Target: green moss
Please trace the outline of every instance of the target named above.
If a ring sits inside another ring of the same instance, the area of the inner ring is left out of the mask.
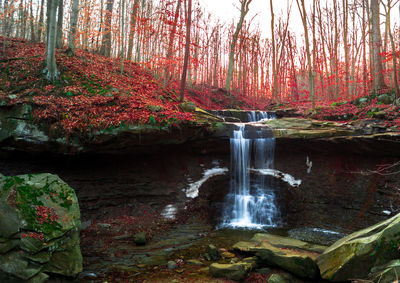
[[[54,221],[49,218],[44,219],[43,223],[39,222],[36,210],[36,206],[43,206],[43,197],[48,197],[54,202],[67,209],[71,208],[72,202],[72,192],[62,187],[61,193],[57,194],[57,191],[51,186],[58,183],[56,180],[49,182],[47,178],[46,184],[41,188],[35,188],[28,184],[18,186],[17,191],[16,204],[22,215],[26,220],[28,224],[28,229],[33,230],[48,236],[61,231],[62,227],[57,221]],[[22,179],[17,179],[13,178],[14,182],[9,181],[9,186],[21,182]]]

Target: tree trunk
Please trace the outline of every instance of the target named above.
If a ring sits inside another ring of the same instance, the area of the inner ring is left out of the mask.
[[[177,0],[177,4],[174,16],[174,20],[171,32],[170,33],[169,43],[166,58],[167,63],[164,72],[164,87],[170,79],[171,73],[172,73],[170,64],[168,62],[172,57],[174,52],[173,45],[177,27],[177,23],[179,18],[179,14],[181,3],[182,0]]]
[[[68,51],[71,55],[75,55],[76,41],[77,23],[79,11],[79,0],[73,0],[72,7],[72,9],[70,21],[70,31],[68,39]]]
[[[121,3],[121,40],[121,74],[123,74],[124,68],[124,58],[125,52],[124,47],[125,49],[124,42],[124,32],[125,18],[124,20],[125,12],[125,0],[122,0]]]
[[[48,16],[49,17],[48,22],[48,32],[46,53],[46,75],[47,79],[53,82],[57,79],[58,75],[58,71],[57,69],[55,57],[56,39],[56,32],[57,34],[56,25],[56,16],[57,12],[58,0],[48,0],[47,5],[49,6],[48,11],[49,11]]]
[[[186,82],[186,78],[188,66],[190,49],[190,41],[191,29],[192,9],[192,0],[188,0],[187,18],[186,33],[186,42],[185,49],[184,62],[181,80],[180,89],[180,101],[183,102],[184,98],[184,93]]]
[[[32,2],[30,5],[30,27],[31,37],[31,41],[34,42],[36,41],[36,38],[34,26],[34,22],[33,7]]]
[[[63,20],[64,6],[64,2],[63,0],[59,0],[58,16],[57,29],[56,47],[58,48],[62,48],[63,46]]]
[[[250,4],[252,0],[241,0],[241,13],[239,21],[236,27],[235,33],[233,35],[232,44],[231,42],[230,48],[229,59],[227,75],[226,79],[225,88],[226,91],[230,91],[232,78],[233,74],[234,60],[234,55],[236,44],[237,44],[238,36],[242,28],[245,16],[246,16],[249,10],[249,4]]]
[[[40,9],[40,13],[38,27],[38,41],[40,42],[42,38],[43,31],[44,19],[44,0],[42,0],[41,3]]]
[[[111,53],[111,33],[112,17],[114,0],[107,0],[106,10],[104,24],[104,28],[103,35],[102,44],[100,52],[103,56],[110,57]]]
[[[306,52],[308,64],[309,82],[309,87],[310,97],[312,101],[312,107],[314,110],[315,106],[314,87],[314,76],[311,58],[308,30],[307,25],[307,16],[305,7],[304,0],[296,0],[301,16],[302,21],[305,34],[305,38]]]
[[[374,65],[373,63],[374,86],[374,91],[377,92],[382,89],[386,89],[387,87],[383,75],[383,68],[382,63],[383,59],[381,53],[381,47],[382,41],[381,43],[380,27],[379,0],[371,0],[371,6],[372,28],[373,50],[373,57]]]
[[[344,43],[345,63],[345,89],[346,97],[348,100],[349,96],[349,60],[348,39],[348,0],[343,0],[343,37]]]
[[[271,14],[271,23],[272,45],[272,71],[273,77],[272,94],[272,98],[275,102],[277,98],[277,83],[276,56],[276,45],[275,41],[274,18],[273,4],[273,0],[270,0]]]
[[[129,60],[130,61],[132,57],[133,46],[133,42],[136,26],[137,17],[137,13],[139,5],[139,0],[135,0],[132,9],[130,25],[130,29],[128,46],[127,55],[127,60]]]

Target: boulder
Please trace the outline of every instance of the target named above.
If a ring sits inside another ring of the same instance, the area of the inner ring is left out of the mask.
[[[213,277],[221,278],[225,278],[237,281],[240,281],[246,278],[248,273],[254,268],[254,267],[253,263],[245,262],[237,262],[239,263],[226,264],[214,263],[210,265],[209,270],[209,271]]]
[[[382,265],[394,259],[399,258],[400,254],[398,248],[400,241],[400,213],[398,215],[372,226],[349,235],[338,241],[331,246],[321,255],[317,259],[317,263],[320,269],[322,278],[332,281],[344,281],[356,278],[361,279],[367,279],[368,275],[373,267]]]
[[[79,234],[81,226],[79,204],[74,190],[70,187],[57,176],[50,174],[29,174],[10,177],[0,176],[0,227],[3,227],[0,231],[0,278],[8,278],[4,281],[23,280],[30,282],[44,282],[48,277],[47,273],[56,274],[74,278],[82,269],[82,257],[79,244]]]
[[[380,266],[372,268],[370,277],[374,282],[387,283],[398,282],[398,281],[400,274],[400,260],[396,260],[390,261],[390,262],[382,266]]]
[[[134,236],[134,241],[136,245],[145,245],[147,241],[146,236],[147,235],[143,232],[139,232],[141,233],[136,233]]]
[[[315,260],[325,249],[326,247],[305,242],[298,240],[280,236],[267,234],[258,233],[249,241],[241,241],[234,245],[233,248],[242,252],[253,254],[256,256],[260,265],[268,265],[277,266],[300,277],[314,279],[319,278],[319,270]]]

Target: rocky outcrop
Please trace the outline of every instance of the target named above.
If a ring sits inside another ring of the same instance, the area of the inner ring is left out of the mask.
[[[317,263],[320,269],[322,278],[332,281],[338,282],[356,278],[363,279],[367,279],[368,275],[372,270],[373,267],[380,266],[386,264],[393,259],[397,259],[400,255],[398,248],[400,241],[400,214],[399,214],[387,220],[352,234],[338,241],[327,249],[322,255],[317,258]]]
[[[74,278],[82,269],[82,257],[79,244],[79,234],[81,226],[79,206],[74,190],[70,187],[57,176],[49,174],[30,174],[10,177],[0,176],[0,279],[4,278],[5,282],[16,280],[34,282],[44,282],[48,277],[47,273],[57,274]]]
[[[25,104],[10,106],[0,106],[0,150],[6,150],[10,151],[17,150],[25,152],[49,152],[65,154],[90,153],[100,153],[121,154],[143,152],[143,148],[150,147],[153,149],[158,146],[183,144],[189,141],[199,140],[207,138],[223,120],[209,113],[198,108],[193,109],[193,105],[189,103],[182,106],[186,111],[191,111],[198,122],[209,124],[210,128],[192,123],[181,123],[175,127],[169,126],[161,126],[153,124],[120,125],[120,127],[87,132],[79,134],[66,134],[55,125],[49,124],[37,123],[33,117],[33,109],[31,105]]]
[[[305,242],[298,240],[280,236],[267,234],[258,233],[249,241],[243,241],[239,242],[233,246],[234,249],[243,252],[253,254],[257,257],[258,261],[261,265],[276,266],[300,277],[314,279],[319,278],[319,270],[315,260],[325,249],[326,247]]]

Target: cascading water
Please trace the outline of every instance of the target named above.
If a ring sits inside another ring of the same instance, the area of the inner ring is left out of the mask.
[[[276,117],[275,113],[271,113],[262,111],[249,111],[251,112],[247,113],[248,121],[251,122],[263,121],[264,120],[275,119]]]
[[[230,192],[227,197],[224,210],[224,217],[222,227],[249,228],[275,227],[280,224],[280,214],[276,204],[276,199],[272,184],[271,178],[266,176],[258,175],[255,177],[250,176],[250,168],[252,165],[254,169],[269,169],[273,167],[275,144],[275,138],[259,138],[251,139],[245,138],[246,134],[246,124],[237,124],[237,129],[234,130],[233,135],[230,141],[231,151],[231,177]],[[250,115],[259,120],[270,118],[265,112],[257,117],[254,112]]]

